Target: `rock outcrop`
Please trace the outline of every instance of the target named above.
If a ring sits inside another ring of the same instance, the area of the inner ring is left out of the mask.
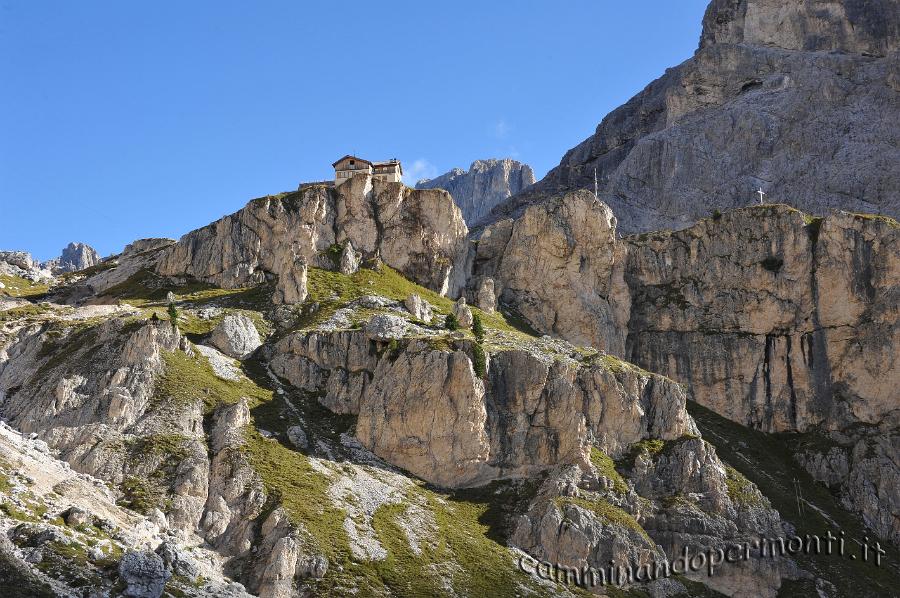
[[[610,208],[584,190],[551,199],[528,207],[518,219],[502,219],[483,230],[475,252],[473,282],[480,287],[484,276],[492,279],[492,293],[499,295],[500,301],[524,317],[532,327],[543,333],[557,335],[573,343],[590,345],[620,355],[624,354],[625,334],[630,306],[628,291],[623,282],[625,246],[616,240],[616,220]]]
[[[402,340],[396,348],[380,355],[371,349],[368,330],[327,333],[305,332],[290,334],[275,345],[272,370],[295,387],[321,394],[319,401],[334,412],[358,414],[357,435],[362,444],[382,458],[436,484],[451,487],[478,486],[498,477],[526,477],[560,464],[587,464],[591,444],[616,457],[634,443],[646,437],[673,439],[696,431],[684,408],[686,396],[679,385],[599,354],[582,364],[571,357],[531,351],[504,350],[491,354],[485,379],[474,373],[470,341],[463,341],[453,350],[434,348],[428,341]]]
[[[887,421],[878,426],[854,426],[842,431],[816,432],[811,436],[819,442],[809,443],[796,452],[796,458],[816,479],[826,485],[842,498],[843,505],[848,509],[859,512],[867,526],[900,546],[900,523],[895,516],[900,504],[900,470],[896,463],[896,457],[900,452],[900,429],[895,422]]]
[[[0,251],[0,275],[13,276],[26,279],[33,282],[49,280],[53,278],[53,273],[47,268],[34,259],[30,253],[23,251]]]
[[[227,355],[237,359],[243,359],[247,357],[263,344],[253,320],[242,314],[231,314],[224,317],[220,323],[213,329],[209,340],[212,345]]]
[[[82,243],[72,242],[65,247],[59,257],[44,264],[44,267],[50,268],[55,274],[80,271],[98,264],[101,262],[101,256],[90,246]]]
[[[900,227],[889,221],[843,213],[817,221],[783,205],[736,210],[675,233],[654,233],[628,238],[627,280],[632,299],[627,356],[645,367],[689,384],[696,401],[737,422],[769,432],[805,431],[819,425],[836,430],[858,422],[877,424],[899,411],[895,391],[900,369],[895,347],[900,340],[900,326],[896,307],[900,284]]]
[[[170,575],[166,570],[162,558],[152,551],[136,552],[128,552],[119,563],[119,575],[126,585],[124,595],[131,598],[160,598],[163,593],[166,581]]]
[[[324,185],[306,186],[295,192],[253,200],[243,209],[212,224],[187,234],[160,257],[155,270],[165,276],[186,275],[227,288],[257,285],[271,278],[276,279],[276,297],[287,304],[302,301],[306,296],[304,268],[308,265],[331,269],[342,266],[348,273],[357,267],[360,259],[379,259],[417,283],[443,293],[456,294],[464,283],[467,252],[466,240],[467,228],[458,209],[446,192],[438,190],[413,190],[401,184],[374,180],[368,175],[357,175],[335,188]]]
[[[460,209],[467,224],[472,227],[489,214],[492,208],[525,189],[535,182],[534,174],[530,166],[511,159],[474,160],[468,171],[457,168],[432,179],[424,179],[416,182],[416,189],[443,189],[449,192]]]
[[[896,308],[900,284],[900,228],[893,219],[842,212],[816,219],[784,205],[758,206],[720,213],[682,231],[649,233],[618,239],[610,210],[584,191],[550,198],[528,207],[517,219],[503,219],[485,228],[476,246],[472,295],[485,274],[494,280],[502,303],[520,313],[535,330],[603,348],[647,369],[687,384],[695,400],[738,423],[769,432],[803,432],[818,428],[838,432],[859,424],[897,426],[900,413],[895,390],[900,372],[895,348],[900,340],[900,325]],[[843,486],[847,499],[882,536],[896,537],[895,525],[874,513],[888,505],[896,511],[897,494],[890,487],[897,475],[897,466],[890,459],[864,463],[855,479],[870,471],[874,485]],[[824,457],[806,459],[818,464]]]
[[[756,203],[755,189],[762,187],[771,201],[786,202],[808,213],[824,215],[834,208],[900,217],[900,177],[894,165],[900,160],[900,64],[897,53],[900,25],[900,9],[894,0],[838,0],[827,2],[780,0],[714,0],[706,11],[700,47],[692,58],[671,69],[622,106],[605,116],[593,135],[565,154],[559,165],[533,187],[494,210],[493,219],[512,216],[544,196],[581,188],[593,190],[596,169],[601,199],[612,207],[624,233],[683,227],[713,212]]]
[[[610,116],[541,183],[496,210],[470,239],[465,221],[524,181],[531,169],[504,162],[424,183],[458,190],[413,189],[361,175],[260,200],[179,240],[143,239],[95,267],[31,286],[20,280],[40,269],[26,254],[0,254],[0,272],[25,290],[0,305],[0,576],[59,595],[305,596],[310,595],[572,595],[521,567],[542,561],[571,569],[668,566],[681,554],[719,551],[740,542],[814,533],[838,520],[855,539],[870,533],[899,541],[897,361],[900,227],[892,218],[837,212],[820,219],[781,204],[726,210],[687,227],[696,214],[741,204],[756,185],[817,211],[839,204],[896,211],[897,7],[882,0],[789,3],[785,0],[715,0],[707,13],[699,52]],[[626,588],[656,596],[698,595],[697,581],[726,596],[889,594],[898,585],[895,567],[867,575],[872,564],[805,552],[723,562],[716,570]],[[682,229],[620,237],[617,216],[626,232],[662,224]],[[178,306],[178,323],[159,319],[168,305]],[[800,478],[805,485],[802,499],[785,488]],[[589,192],[596,166],[602,196]],[[816,486],[797,463],[835,493]]]

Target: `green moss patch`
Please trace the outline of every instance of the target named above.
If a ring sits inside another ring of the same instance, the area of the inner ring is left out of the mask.
[[[614,462],[607,454],[592,446],[590,453],[590,460],[600,475],[601,475],[613,481],[613,491],[622,494],[626,493],[628,488],[624,479],[615,468]]]
[[[244,397],[248,398],[252,406],[261,402],[271,401],[272,391],[257,385],[247,377],[237,381],[227,381],[216,376],[206,358],[198,353],[192,357],[181,351],[167,352],[162,353],[165,364],[164,374],[158,379],[154,392],[154,400],[171,401],[177,404],[188,404],[195,401],[201,401],[208,413],[221,404],[232,404]]]
[[[436,323],[442,323],[443,317],[452,312],[454,302],[450,299],[408,280],[395,270],[382,264],[378,269],[363,268],[349,276],[333,271],[312,267],[308,269],[308,290],[307,307],[314,303],[319,305],[315,312],[307,311],[297,328],[309,328],[329,318],[336,310],[365,295],[378,295],[402,302],[412,294],[417,294],[434,306],[436,313]],[[522,325],[512,316],[497,312],[489,314],[471,306],[472,311],[480,317],[485,328],[526,334],[532,336],[537,336],[533,331]]]
[[[266,284],[256,286],[233,289],[224,289],[202,281],[190,280],[184,284],[176,285],[169,279],[148,270],[141,270],[123,282],[106,290],[102,295],[139,307],[165,306],[167,294],[172,291],[178,303],[187,303],[197,307],[212,303],[224,307],[240,308],[257,311],[271,307],[271,286]]]
[[[646,532],[638,523],[632,515],[602,498],[591,500],[580,497],[558,497],[555,502],[565,516],[565,508],[570,505],[578,506],[592,513],[602,520],[609,524],[630,529],[638,533],[650,543],[654,544]]]
[[[307,456],[288,447],[275,439],[265,438],[252,426],[245,430],[246,454],[253,469],[259,473],[271,499],[282,505],[292,521],[301,524],[309,533],[315,549],[328,557],[330,563],[345,561],[349,553],[349,545],[343,526],[345,511],[334,506],[327,493],[330,483],[329,477],[313,468]]]
[[[27,304],[0,312],[0,325],[7,322],[18,321],[34,322],[41,320],[41,316],[49,312],[54,311],[49,306],[41,304]]]
[[[879,222],[887,225],[892,228],[900,229],[900,223],[895,219],[885,215],[864,213],[848,213],[852,216],[857,219]]]
[[[671,452],[679,443],[698,439],[698,436],[691,434],[686,434],[675,440],[645,439],[634,443],[630,448],[627,454],[617,461],[617,465],[622,468],[627,469],[633,468],[636,460],[642,454],[652,459]]]
[[[143,514],[148,514],[157,508],[165,512],[170,505],[170,501],[167,488],[157,476],[127,476],[120,486],[122,496],[118,504]]]
[[[732,501],[738,504],[746,507],[761,506],[767,506],[764,499],[760,497],[752,483],[733,467],[726,465],[726,482],[728,494]]]
[[[598,354],[594,357],[605,365],[609,370],[615,374],[635,373],[639,375],[644,375],[649,376],[653,374],[643,369],[638,366],[609,354]]]

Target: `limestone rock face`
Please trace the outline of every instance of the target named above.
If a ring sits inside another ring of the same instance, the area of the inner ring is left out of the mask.
[[[604,483],[604,476],[599,470],[562,467],[550,473],[525,511],[515,522],[511,542],[536,559],[582,570],[589,568],[609,572],[609,565],[653,568],[671,561],[686,548],[692,554],[710,547],[723,547],[730,543],[783,532],[778,514],[758,492],[739,501],[732,498],[729,492],[726,471],[711,445],[698,438],[687,436],[668,442],[660,454],[638,453],[634,463],[615,484]],[[718,569],[712,577],[703,576],[703,583],[727,595],[744,597],[775,596],[783,577],[792,577],[787,559],[773,561],[741,563]]]
[[[73,242],[68,244],[62,251],[60,257],[47,263],[46,266],[50,267],[55,274],[69,272],[79,271],[98,264],[101,262],[101,257],[93,248],[86,244]]]
[[[52,279],[53,275],[49,267],[44,266],[35,260],[30,253],[23,251],[0,251],[0,274],[16,276],[33,281],[42,281]]]
[[[624,261],[624,246],[616,237],[616,220],[608,206],[596,200],[591,193],[581,191],[529,206],[519,218],[502,220],[486,228],[478,241],[474,264],[474,275],[492,277],[500,300],[522,315],[534,328],[544,333],[557,335],[577,344],[586,344],[618,354],[624,353],[624,334],[630,302],[627,289],[623,283]]]
[[[135,460],[123,448],[128,442],[165,433],[183,437],[179,448],[184,458],[166,477],[171,507],[165,518],[173,529],[193,530],[200,519],[207,494],[208,457],[203,437],[202,413],[198,405],[190,405],[168,410],[153,409],[154,387],[164,370],[163,352],[178,351],[183,337],[167,322],[146,322],[136,326],[114,317],[86,330],[66,329],[59,331],[24,329],[10,347],[0,357],[0,393],[6,397],[2,405],[3,416],[20,430],[38,435],[76,470],[120,484],[127,478],[146,478],[164,465],[165,455],[152,453]]]
[[[829,434],[846,435],[859,426],[884,426],[885,439],[900,427],[896,388],[900,382],[898,303],[900,285],[900,227],[891,220],[841,213],[811,222],[793,209],[775,206],[739,209],[678,232],[651,233],[628,238],[626,278],[633,300],[626,355],[637,364],[688,384],[695,400],[736,422],[768,432],[804,432],[820,429]],[[897,525],[879,514],[900,509],[896,483],[900,470],[895,459],[876,457],[892,453],[891,444],[858,439],[841,441],[844,449],[833,454],[808,452],[801,460],[815,476],[840,490],[845,504],[860,512],[870,526],[886,537],[897,538]]]
[[[492,219],[515,216],[527,205],[556,193],[582,188],[593,190],[595,168],[602,200],[611,206],[625,233],[687,226],[712,212],[756,203],[755,189],[762,187],[771,202],[787,202],[806,212],[823,215],[835,208],[900,216],[900,175],[894,166],[900,159],[900,101],[900,63],[897,52],[900,26],[900,9],[894,0],[795,1],[791,0],[714,0],[707,10],[700,47],[692,58],[671,69],[601,121],[593,135],[574,148],[537,184],[495,209]]]
[[[242,314],[231,314],[226,316],[213,330],[210,337],[210,343],[227,355],[239,359],[245,359],[263,343],[252,319]]]
[[[583,474],[576,468],[567,468],[548,478],[543,484],[526,512],[518,518],[510,542],[539,560],[575,568],[590,567],[607,570],[611,562],[620,567],[632,566],[639,567],[665,562],[666,557],[650,538],[633,527],[615,524],[594,512],[589,501],[579,492]]]
[[[176,242],[172,239],[162,238],[150,238],[137,240],[125,247],[122,253],[109,259],[110,263],[115,265],[115,268],[106,269],[91,276],[78,284],[84,295],[98,295],[111,288],[124,282],[142,270],[151,269],[159,258],[162,251]]]
[[[83,334],[81,350],[70,352],[68,360],[49,371],[45,370],[36,375],[33,359],[40,359],[40,346],[49,340],[40,334],[22,335],[16,357],[0,364],[0,389],[17,388],[17,392],[9,393],[3,406],[5,415],[23,431],[38,431],[63,444],[49,443],[63,449],[66,444],[65,437],[73,431],[69,426],[84,426],[92,423],[127,426],[134,424],[151,398],[153,378],[163,370],[161,351],[177,349],[181,337],[168,322],[149,323],[129,331],[122,320],[112,319]],[[92,370],[79,367],[92,362],[106,366]]]
[[[275,344],[271,370],[297,388],[320,392],[320,403],[336,412],[358,414],[357,435],[362,444],[382,458],[436,484],[451,487],[477,486],[500,476],[524,477],[560,464],[585,464],[590,443],[618,457],[632,444],[646,437],[675,438],[697,431],[685,408],[685,394],[679,385],[616,361],[598,358],[585,366],[569,358],[553,361],[540,353],[523,350],[505,350],[492,354],[486,379],[476,377],[467,340],[451,352],[431,347],[426,340],[401,339],[395,353],[371,351],[368,337],[361,330],[329,333],[299,332],[287,336]]]
[[[707,9],[703,22],[703,31],[700,42],[701,48],[723,43],[768,46],[801,51],[833,51],[882,56],[900,48],[900,10],[895,3],[888,0],[869,2],[858,0],[830,0],[822,2],[790,2],[786,0],[714,0]]]
[[[354,255],[341,258],[348,270],[360,259],[378,258],[414,281],[439,292],[455,294],[464,284],[467,227],[448,193],[437,190],[416,191],[397,183],[383,182],[364,175],[357,175],[335,189],[322,185],[306,186],[296,192],[253,200],[243,209],[208,226],[189,233],[160,257],[156,270],[162,275],[188,275],[227,288],[253,285],[275,276],[284,303],[300,302],[306,297],[305,275],[299,274],[306,265],[334,269],[328,249],[337,244],[352,245]]]
[[[4,262],[8,265],[24,270],[30,270],[35,268],[38,264],[33,258],[30,253],[23,251],[0,251],[0,261]]]
[[[786,207],[758,207],[726,213],[719,219],[707,219],[684,231],[629,237],[626,277],[633,300],[627,354],[635,363],[689,384],[696,401],[733,420],[766,431],[805,431],[819,424],[835,430],[859,421],[876,425],[897,408],[895,391],[900,369],[895,347],[900,340],[896,298],[900,288],[900,229],[886,221],[842,213],[808,225],[800,213]]]
[[[214,414],[210,446],[213,454],[209,470],[209,492],[200,526],[207,541],[221,552],[230,556],[244,556],[250,552],[254,533],[253,519],[261,512],[266,498],[261,478],[250,466],[244,454],[239,450],[244,444],[244,429],[251,420],[247,403],[243,400],[232,405],[221,406]]]
[[[467,171],[457,168],[432,179],[424,179],[416,182],[416,189],[443,189],[449,192],[460,209],[467,225],[473,226],[488,214],[494,206],[531,185],[536,181],[531,166],[509,159],[475,160]]]

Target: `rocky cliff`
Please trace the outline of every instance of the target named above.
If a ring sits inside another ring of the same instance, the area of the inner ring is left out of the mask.
[[[257,199],[240,211],[187,235],[160,256],[156,269],[162,275],[187,275],[228,288],[257,284],[274,277],[279,300],[284,303],[301,303],[306,296],[304,268],[308,266],[329,267],[333,260],[342,260],[345,250],[366,260],[378,259],[415,281],[443,293],[455,294],[464,282],[467,227],[449,195],[441,190],[412,190],[399,183],[384,182],[365,175],[357,175],[336,188],[324,185],[307,186],[296,192]]]
[[[892,2],[714,1],[707,13],[699,52],[611,116],[539,186],[507,204],[470,236],[462,212],[445,189],[412,189],[358,175],[336,188],[321,183],[251,201],[244,209],[175,240],[143,239],[83,271],[54,276],[21,252],[0,253],[0,580],[30,596],[429,596],[616,595],[689,596],[895,596],[900,496],[898,374],[899,224],[887,216],[836,211],[821,218],[781,203],[715,211],[743,202],[743,187],[764,174],[792,193],[810,172],[827,179],[796,195],[798,204],[892,207],[896,188],[892,165],[897,18]],[[791,548],[791,542],[830,531],[884,550],[884,564]],[[574,571],[606,571],[615,587],[572,588]],[[649,571],[672,570],[682,555],[704,556],[702,569],[652,580]],[[601,198],[581,188],[595,166],[604,174]],[[626,231],[662,222],[680,228],[621,236],[621,217]],[[750,142],[763,132],[779,143]],[[728,168],[742,173],[726,185]]]
[[[567,566],[601,566],[607,557],[622,565],[662,562],[685,542],[699,550],[741,535],[777,532],[781,521],[761,496],[745,502],[725,481],[724,468],[687,413],[685,388],[592,349],[518,331],[502,314],[475,311],[482,332],[445,329],[443,318],[457,307],[452,300],[408,281],[386,265],[342,275],[334,263],[330,269],[307,267],[309,296],[300,310],[285,309],[272,285],[227,290],[182,277],[167,278],[144,271],[103,292],[108,305],[29,304],[4,310],[0,362],[0,408],[11,426],[46,443],[46,454],[78,472],[108,481],[120,508],[145,514],[151,523],[143,546],[123,538],[116,550],[132,551],[109,564],[98,552],[84,558],[99,575],[82,583],[99,591],[116,582],[201,595],[164,555],[202,545],[213,553],[183,553],[183,566],[195,572],[197,559],[208,558],[213,582],[265,597],[307,592],[318,594],[436,592],[448,582],[459,595],[483,595],[486,587],[511,595],[521,586],[538,592],[539,581],[516,569],[512,546],[540,559],[554,557]],[[490,487],[492,509],[502,509],[503,544],[478,527],[482,501],[476,494],[448,494],[415,483],[417,478],[444,488]],[[267,341],[237,361],[216,351],[220,336],[243,335],[228,319],[248,318]],[[42,581],[28,561],[32,548],[60,557],[52,535],[16,534],[6,561]],[[554,530],[571,535],[569,520],[575,520],[601,550],[590,554],[565,548],[576,539],[547,540]],[[756,576],[768,595],[797,572],[780,561]],[[718,587],[739,587],[746,572],[740,567],[717,574]],[[0,519],[10,529],[34,516],[8,507]],[[665,497],[702,489],[713,494],[675,505]],[[703,522],[704,531],[666,522],[685,517]],[[419,319],[424,303],[438,316],[430,325]],[[420,572],[413,587],[395,576],[412,570]],[[485,558],[497,573],[482,579]],[[67,588],[64,567],[52,582]],[[695,481],[680,476],[685,467],[699,474]],[[441,567],[422,577],[427,562]],[[550,478],[536,494],[533,481]],[[174,548],[156,543],[161,534]]]
[[[553,197],[543,203],[529,206],[518,219],[504,219],[489,226],[482,232],[476,245],[472,283],[490,279],[494,295],[503,303],[523,316],[531,326],[543,333],[557,335],[572,342],[587,344],[620,355],[624,354],[625,334],[630,306],[628,290],[624,284],[625,247],[616,237],[616,219],[609,207],[594,198],[593,194],[584,191]]]
[[[498,204],[527,188],[535,182],[534,174],[530,166],[511,159],[474,160],[467,171],[457,168],[432,179],[424,179],[416,182],[416,189],[443,189],[449,192],[460,209],[467,224],[471,227],[480,221]]]
[[[611,211],[586,191],[551,197],[529,207],[516,219],[502,219],[484,229],[476,245],[472,289],[488,278],[501,304],[521,315],[536,331],[599,347],[689,386],[693,399],[738,423],[768,432],[794,432],[824,435],[840,455],[810,453],[805,459],[820,480],[828,480],[880,535],[897,540],[900,531],[894,518],[882,515],[900,508],[896,481],[900,472],[892,456],[893,445],[876,442],[877,430],[893,435],[900,425],[900,411],[896,391],[900,369],[895,348],[900,340],[897,306],[900,278],[897,259],[900,227],[893,219],[843,212],[817,219],[785,205],[754,206],[718,214],[681,231],[661,231],[619,238]],[[842,482],[837,471],[853,472],[858,482]],[[866,459],[852,457],[856,445],[868,447]]]
[[[900,338],[896,301],[900,286],[900,227],[887,220],[842,213],[818,221],[785,206],[764,206],[733,211],[678,232],[654,233],[627,238],[628,262],[626,277],[633,300],[627,353],[652,371],[664,372],[693,386],[695,400],[734,420],[770,432],[805,431],[815,427],[840,428],[855,422],[878,424],[898,410],[894,387],[900,373],[895,347]]]
[[[715,0],[706,11],[700,47],[692,58],[673,68],[602,120],[593,135],[565,154],[559,165],[535,186],[495,209],[494,219],[515,214],[544,195],[582,188],[593,190],[595,168],[599,179],[600,198],[611,207],[626,233],[687,226],[715,211],[753,204],[758,198],[754,193],[760,186],[768,194],[767,201],[789,204],[811,214],[824,215],[834,208],[899,217],[897,161],[900,144],[900,62],[897,54],[900,25],[900,7],[892,0],[863,1]]]
[[[723,426],[690,416],[691,397],[745,425],[769,431],[803,431],[793,451],[816,479],[832,486],[872,530],[891,537],[896,483],[894,405],[889,389],[896,332],[896,224],[887,219],[841,214],[818,221],[783,205],[730,211],[685,230],[619,238],[611,209],[584,191],[553,198],[485,229],[471,248],[459,211],[445,192],[374,186],[364,178],[341,188],[309,187],[290,195],[253,200],[244,210],[182,238],[138,241],[99,266],[58,280],[42,295],[9,298],[0,310],[0,411],[13,428],[46,444],[47,459],[107,482],[117,507],[147,520],[149,540],[122,539],[107,551],[83,556],[96,575],[81,583],[100,591],[118,584],[201,595],[215,587],[262,596],[436,593],[515,595],[519,591],[572,595],[564,584],[547,587],[526,565],[546,561],[566,567],[663,567],[683,551],[724,550],[731,542],[818,530],[824,521],[793,518],[780,488],[799,473],[780,463],[758,475],[734,454]],[[870,595],[887,595],[892,573],[860,577],[815,556],[782,557],[733,563],[709,575],[638,583],[643,591],[700,595],[705,587],[733,596],[773,596],[796,587],[864,588]],[[69,589],[71,568],[53,530],[68,536],[66,524],[18,529],[40,515],[17,494],[5,493],[0,522],[11,536],[3,562],[30,580]],[[427,264],[452,255],[472,268],[463,294],[479,299],[471,307],[446,295],[452,268],[413,281]],[[866,531],[826,493],[805,500],[859,537]],[[197,588],[184,580],[204,566],[210,585]],[[40,575],[35,548],[54,566],[52,580]],[[429,201],[450,211],[441,223],[428,220]],[[305,291],[286,304],[284,279]],[[744,398],[722,403],[717,384]],[[777,441],[739,440],[748,451]],[[47,498],[51,516],[64,507]]]
[[[80,271],[98,265],[101,261],[100,255],[90,246],[82,243],[72,242],[67,245],[62,251],[60,257],[51,260],[44,264],[44,267],[50,269],[56,274]]]
[[[894,435],[900,424],[900,410],[896,390],[900,372],[896,348],[900,338],[897,307],[900,278],[897,259],[900,226],[889,220],[842,213],[818,221],[787,207],[759,207],[730,212],[682,231],[630,237],[626,275],[632,298],[627,354],[639,364],[689,384],[697,401],[740,423],[769,432],[803,432],[835,438],[821,455],[812,450],[804,459],[816,476],[838,489],[878,533],[898,541],[900,531],[895,519],[884,515],[900,508],[894,445],[874,441],[881,434]],[[865,458],[836,455],[853,445],[868,446]]]

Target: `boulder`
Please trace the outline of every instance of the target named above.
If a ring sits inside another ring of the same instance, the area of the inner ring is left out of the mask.
[[[0,251],[0,262],[5,262],[22,270],[31,270],[36,268],[37,264],[30,253],[22,251]]]
[[[475,304],[478,308],[487,313],[493,313],[496,308],[496,300],[495,283],[492,277],[481,277],[477,284],[475,291]]]
[[[339,271],[345,275],[351,275],[358,271],[362,257],[360,253],[355,252],[351,241],[347,241],[344,246],[339,261]]]
[[[120,577],[126,585],[123,595],[132,598],[158,598],[162,595],[166,582],[172,574],[166,570],[164,560],[159,555],[151,551],[136,551],[125,554],[121,560],[118,568]]]
[[[406,308],[414,318],[428,324],[430,324],[433,318],[433,313],[432,306],[419,295],[417,294],[410,294],[403,303]]]
[[[174,542],[166,540],[156,549],[156,553],[162,560],[165,568],[167,572],[183,577],[193,582],[199,577],[199,569],[194,561],[187,552]]]
[[[307,450],[309,447],[309,440],[305,431],[299,426],[292,426],[287,429],[287,435],[290,442],[296,447],[301,450]]]
[[[67,525],[73,527],[81,525],[86,525],[90,524],[93,518],[89,512],[76,506],[72,506],[63,513],[63,519]]]
[[[453,312],[461,328],[469,328],[472,326],[474,319],[471,309],[467,306],[465,297],[460,297],[454,306]]]
[[[243,314],[230,314],[224,318],[220,324],[212,331],[209,341],[215,347],[227,355],[239,359],[244,359],[254,352],[262,343],[260,336],[252,320]]]
[[[402,338],[409,326],[409,323],[401,317],[388,314],[377,314],[368,323],[365,328],[365,335],[372,340],[381,341],[387,341]]]

